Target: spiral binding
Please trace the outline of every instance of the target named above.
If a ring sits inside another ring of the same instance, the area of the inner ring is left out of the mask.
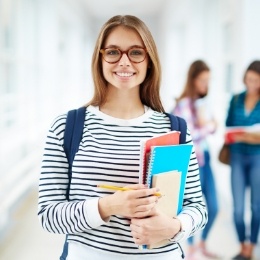
[[[146,180],[146,184],[147,184],[150,189],[152,185],[152,171],[154,159],[155,153],[155,151],[152,146],[151,151],[149,156],[149,160],[147,169]]]

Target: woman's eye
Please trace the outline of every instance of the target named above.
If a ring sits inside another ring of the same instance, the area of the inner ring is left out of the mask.
[[[106,55],[111,55],[111,56],[115,55],[119,55],[120,54],[118,50],[114,49],[110,50],[108,50],[106,51]]]
[[[130,55],[132,56],[136,56],[143,55],[144,50],[143,52],[143,50],[133,49],[135,50],[131,50]]]

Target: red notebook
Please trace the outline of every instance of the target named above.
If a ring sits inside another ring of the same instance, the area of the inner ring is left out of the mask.
[[[235,141],[234,137],[237,135],[245,133],[259,133],[260,131],[260,123],[258,123],[253,125],[247,126],[239,126],[227,127],[225,133],[225,143],[229,144],[234,142]]]
[[[237,135],[242,134],[246,132],[244,128],[242,127],[235,127],[237,128],[232,128],[231,130],[231,128],[226,130],[225,135],[225,143],[229,144],[234,143],[235,139],[233,138]]]
[[[166,133],[158,135],[155,136],[144,140],[141,140],[140,145],[140,157],[139,178],[139,183],[145,184],[146,182],[147,167],[149,155],[151,150],[151,146],[155,146],[174,145],[179,144],[180,132],[178,131],[171,131]]]

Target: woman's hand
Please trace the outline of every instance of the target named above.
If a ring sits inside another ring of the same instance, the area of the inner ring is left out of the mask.
[[[140,245],[144,245],[144,244],[148,245],[157,243],[163,240],[172,238],[176,234],[178,233],[181,228],[181,224],[179,220],[168,216],[163,213],[158,211],[157,211],[155,207],[152,211],[153,215],[147,218],[139,219],[135,218],[131,220],[131,226],[130,224],[131,231],[135,244]]]
[[[247,133],[243,133],[235,134],[234,137],[234,141],[237,142],[241,142],[251,144],[260,144],[260,133],[256,132],[249,132]]]
[[[158,200],[158,197],[154,195],[158,190],[155,188],[148,188],[144,185],[140,184],[134,184],[136,185],[131,185],[124,187],[131,189],[127,191],[117,191],[113,194],[99,199],[99,211],[102,219],[106,219],[108,217],[112,215],[120,215],[129,218],[143,218],[149,216],[151,213],[151,211],[155,206]]]

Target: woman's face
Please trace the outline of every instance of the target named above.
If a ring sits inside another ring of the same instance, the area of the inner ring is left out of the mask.
[[[120,60],[113,64],[106,62],[102,57],[102,63],[103,73],[105,78],[108,83],[108,87],[114,87],[118,89],[131,89],[139,86],[145,80],[148,64],[148,55],[147,53],[145,60],[139,63],[135,63],[131,62],[126,54],[123,54]],[[104,47],[105,48],[111,47],[120,49],[121,51],[125,51],[132,47],[145,47],[141,38],[136,31],[119,26],[117,27],[110,33],[105,42]]]
[[[249,71],[246,72],[245,79],[245,84],[249,93],[254,94],[254,93],[259,94],[260,92],[260,75],[258,73],[249,70]]]
[[[194,85],[196,92],[197,96],[199,97],[203,97],[207,95],[208,91],[208,87],[210,76],[210,72],[208,71],[202,71],[194,80]]]

